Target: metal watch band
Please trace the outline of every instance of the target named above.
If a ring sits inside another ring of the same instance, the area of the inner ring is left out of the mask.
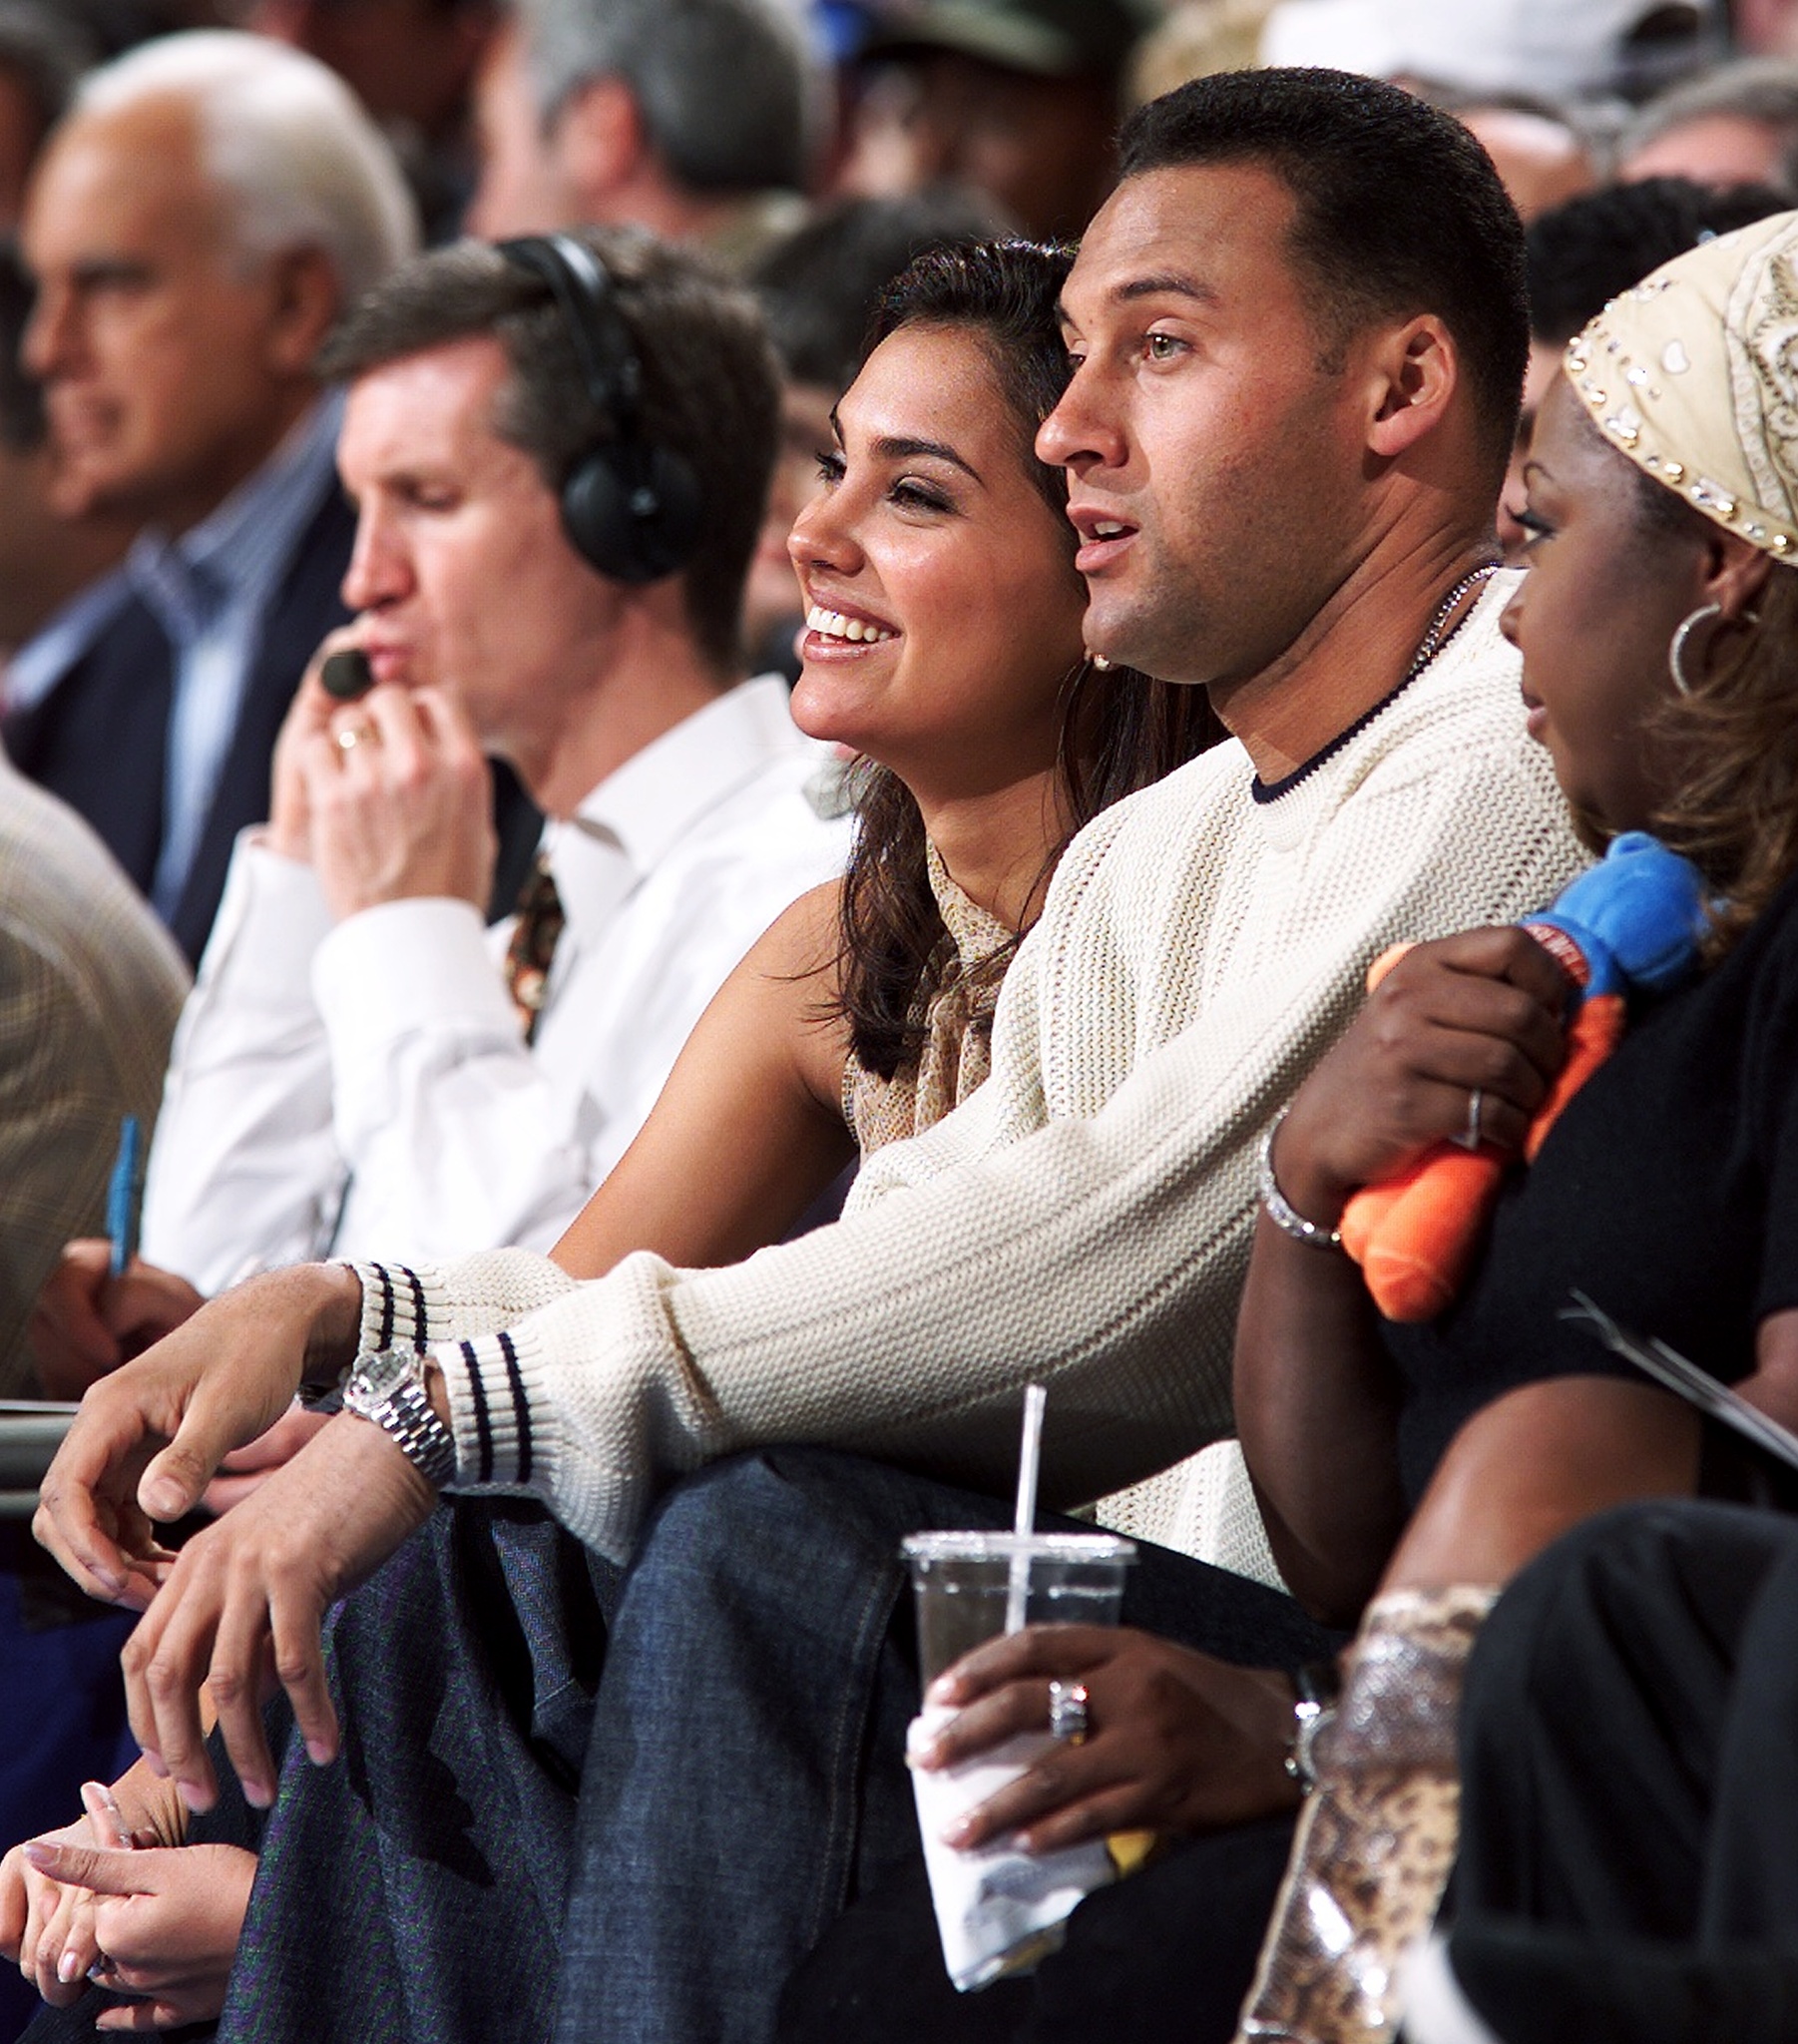
[[[421,1383],[410,1379],[396,1386],[372,1415],[435,1490],[443,1488],[454,1476],[457,1459],[453,1435],[434,1409]]]
[[[1340,1231],[1326,1229],[1304,1218],[1291,1207],[1277,1184],[1272,1161],[1274,1143],[1279,1129],[1290,1109],[1283,1106],[1266,1131],[1259,1152],[1258,1191],[1261,1205],[1274,1225],[1290,1238],[1312,1248],[1334,1251],[1342,1248]]]
[[[454,1434],[434,1410],[423,1384],[426,1356],[414,1351],[381,1351],[360,1356],[344,1387],[344,1409],[379,1425],[434,1488],[441,1489],[456,1473]]]

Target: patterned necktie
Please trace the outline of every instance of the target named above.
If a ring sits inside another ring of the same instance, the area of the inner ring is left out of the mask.
[[[533,1042],[546,995],[550,966],[566,918],[546,853],[540,851],[522,890],[506,960],[506,982],[528,1046]]]

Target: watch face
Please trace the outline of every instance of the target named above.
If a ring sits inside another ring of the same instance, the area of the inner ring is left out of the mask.
[[[382,1350],[363,1354],[359,1357],[344,1387],[343,1402],[348,1409],[366,1415],[372,1413],[401,1384],[408,1380],[417,1370],[418,1358],[414,1352],[405,1350]]]

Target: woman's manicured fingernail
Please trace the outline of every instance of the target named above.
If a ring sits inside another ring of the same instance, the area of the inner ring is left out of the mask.
[[[57,1978],[65,1984],[71,1983],[76,1977],[79,1970],[78,1956],[72,1951],[65,1951],[57,1963]]]
[[[332,1751],[323,1741],[314,1739],[306,1741],[306,1751],[309,1759],[314,1765],[322,1767],[330,1764],[334,1757]]]
[[[957,1694],[957,1683],[952,1674],[944,1674],[934,1679],[925,1692],[925,1702],[933,1704],[946,1704],[954,1701]]]
[[[954,1848],[958,1849],[965,1845],[973,1834],[974,1826],[971,1818],[965,1816],[955,1820],[942,1833],[943,1842]]]
[[[34,1840],[25,1842],[22,1848],[24,1856],[35,1867],[41,1871],[48,1870],[55,1862],[56,1847]]]
[[[267,1809],[273,1800],[271,1790],[260,1781],[245,1777],[240,1781],[245,1800],[255,1809]]]

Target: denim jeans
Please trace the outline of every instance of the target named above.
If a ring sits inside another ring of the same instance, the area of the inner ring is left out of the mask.
[[[452,1503],[331,1617],[326,1658],[344,1730],[344,1759],[318,1770],[288,1736],[276,1808],[263,1823],[239,1805],[196,1826],[196,1834],[260,1844],[260,1866],[220,2032],[221,2044],[530,2044],[550,2033],[562,2044],[767,2044],[785,1978],[850,1901],[917,1854],[916,1818],[901,1750],[919,1696],[915,1648],[897,1543],[914,1529],[1006,1525],[1006,1505],[861,1459],[810,1449],[774,1449],[725,1460],[674,1486],[648,1525],[623,1584],[531,1506],[479,1499]],[[1125,1620],[1243,1663],[1296,1666],[1333,1644],[1285,1598],[1178,1556],[1143,1546],[1125,1597]],[[96,1998],[45,2024],[43,2038],[91,2035]]]
[[[776,1448],[722,1461],[677,1485],[648,1527],[616,1612],[582,1788],[564,1942],[556,2044],[766,2044],[783,1981],[850,1900],[917,1854],[916,1815],[902,1757],[904,1730],[918,1703],[917,1656],[897,1544],[911,1530],[1009,1524],[1006,1505],[888,1467],[820,1450]],[[1244,1664],[1296,1666],[1334,1644],[1283,1596],[1146,1545],[1130,1575],[1124,1619]]]

